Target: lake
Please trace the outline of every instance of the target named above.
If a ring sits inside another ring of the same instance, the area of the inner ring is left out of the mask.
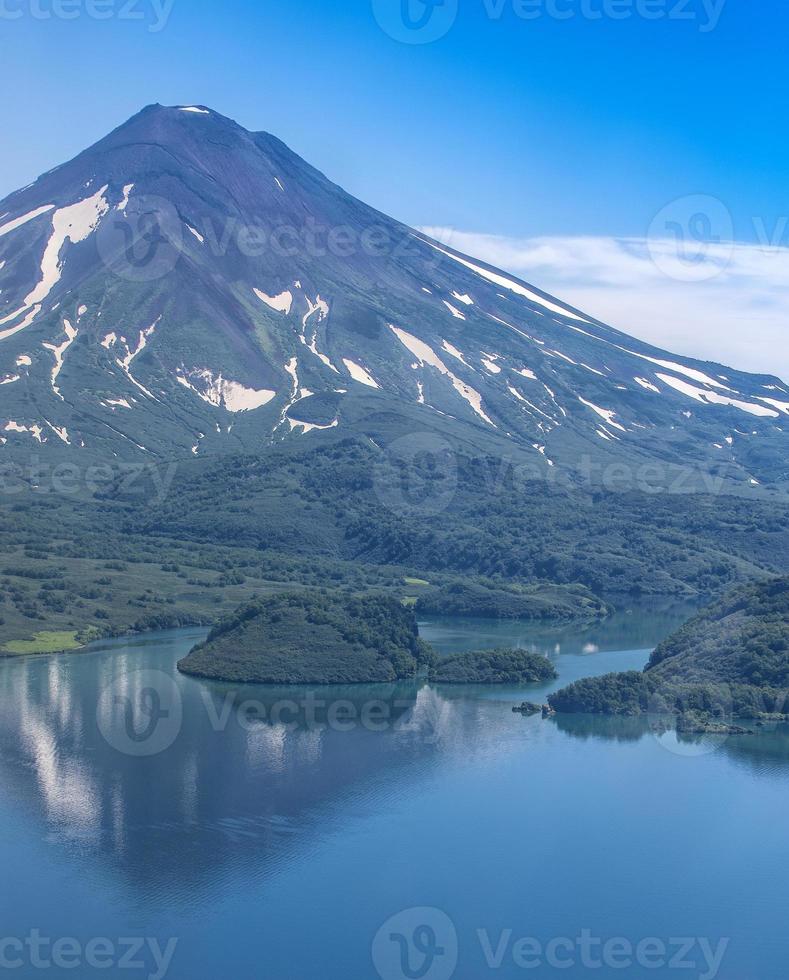
[[[422,634],[444,652],[514,644],[550,654],[561,680],[527,689],[441,688],[404,684],[331,691],[239,689],[180,676],[174,666],[205,633],[195,629],[106,642],[77,655],[0,661],[0,965],[16,976],[52,975],[345,980],[473,980],[535,976],[669,976],[769,980],[787,975],[789,736],[784,728],[751,737],[682,741],[630,721],[526,718],[512,712],[513,702],[543,700],[548,691],[579,677],[643,667],[653,646],[687,617],[689,609],[626,608],[607,623],[586,629],[543,630],[524,624],[452,619],[423,623]]]

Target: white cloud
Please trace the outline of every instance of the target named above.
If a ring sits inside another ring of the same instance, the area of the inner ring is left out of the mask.
[[[603,322],[669,351],[752,372],[772,374],[789,380],[789,249],[742,243],[721,243],[703,246],[686,258],[675,241],[604,237],[547,237],[519,239],[426,226],[420,230],[455,249],[512,273]]]

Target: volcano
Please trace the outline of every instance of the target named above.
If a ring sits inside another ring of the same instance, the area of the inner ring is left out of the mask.
[[[523,454],[538,467],[575,469],[584,461],[691,465],[754,489],[787,481],[789,389],[781,380],[671,354],[635,339],[510,275],[379,213],[342,190],[271,135],[251,132],[204,106],[165,107],[153,104],[74,159],[0,202],[0,452],[12,459],[36,454],[68,459],[205,457],[357,436],[380,443],[425,432],[461,448]]]

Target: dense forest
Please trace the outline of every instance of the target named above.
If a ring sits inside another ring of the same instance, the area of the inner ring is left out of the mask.
[[[644,673],[631,672],[578,681],[550,697],[550,705],[559,712],[634,716],[663,713],[683,716],[690,712],[711,718],[763,719],[789,716],[789,577],[783,577],[738,588],[705,609],[656,648]]]
[[[205,463],[179,473],[172,492],[160,503],[125,497],[120,488],[107,496],[127,506],[124,527],[129,534],[254,547],[263,551],[308,554],[381,566],[398,565],[429,572],[463,573],[510,581],[584,585],[598,596],[618,594],[713,595],[739,581],[789,570],[789,502],[709,494],[614,492],[530,479],[505,459],[453,457],[448,461],[416,457],[406,471],[368,445],[352,440],[302,453],[275,453],[267,457],[236,457],[231,463]],[[415,483],[420,489],[415,502],[407,492]]]
[[[430,670],[430,678],[433,682],[456,684],[488,684],[493,685],[506,684],[517,685],[534,683],[553,679],[558,676],[552,663],[544,656],[519,649],[496,649],[488,651],[475,652],[453,655],[442,659]]]
[[[789,577],[780,578],[738,588],[703,610],[678,631],[658,646],[651,656],[647,671],[653,675],[665,678],[680,677],[684,680],[707,680],[713,678],[722,682],[748,684],[758,687],[789,687]]]
[[[462,579],[454,579],[444,586],[427,588],[419,592],[416,603],[416,613],[427,615],[475,616],[487,618],[517,619],[558,623],[569,621],[594,622],[603,618],[612,611],[610,606],[584,586],[523,585],[518,583],[496,582],[486,578],[470,576]]]
[[[300,592],[284,593],[245,604],[218,624],[210,633],[206,642],[195,647],[178,666],[184,673],[221,680],[267,684],[345,684],[386,682],[413,677],[433,664],[436,657],[429,645],[420,639],[413,611],[392,598],[373,594],[358,596],[341,592]]]
[[[789,571],[789,505],[781,498],[756,500],[733,495],[616,493],[560,482],[546,484],[519,470],[512,460],[454,455],[449,459],[416,456],[406,469],[363,440],[347,440],[325,447],[165,464],[152,463],[88,493],[55,493],[42,477],[38,489],[17,486],[0,497],[0,654],[66,649],[102,635],[194,624],[211,625],[245,601],[294,588],[376,590],[416,604],[420,614],[443,613],[567,621],[600,618],[623,594],[713,598],[732,585]]]

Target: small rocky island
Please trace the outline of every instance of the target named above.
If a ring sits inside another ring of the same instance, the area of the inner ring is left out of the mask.
[[[698,614],[655,649],[644,672],[617,673],[579,681],[548,697],[550,706],[559,713],[580,713],[616,716],[664,715],[676,718],[679,732],[740,734],[746,731],[732,722],[736,720],[756,722],[789,720],[789,576],[739,587]]]
[[[243,605],[213,629],[205,642],[197,646],[177,665],[183,673],[210,679],[247,683],[272,684],[354,684],[387,682],[410,678],[427,671],[437,659],[431,647],[420,639],[414,612],[395,599],[384,595],[356,595],[343,592],[317,592],[297,591],[264,597]]]
[[[291,591],[265,597],[246,603],[220,622],[177,666],[183,673],[212,680],[273,685],[319,685],[384,683],[421,677],[440,684],[529,684],[555,678],[555,670],[548,658],[522,650],[498,649],[439,658],[431,646],[419,637],[414,608],[384,594],[355,594],[339,591]]]
[[[441,659],[430,671],[430,680],[439,683],[458,684],[515,685],[536,683],[553,679],[558,676],[552,663],[545,656],[518,649],[497,649],[493,650],[460,654]]]

